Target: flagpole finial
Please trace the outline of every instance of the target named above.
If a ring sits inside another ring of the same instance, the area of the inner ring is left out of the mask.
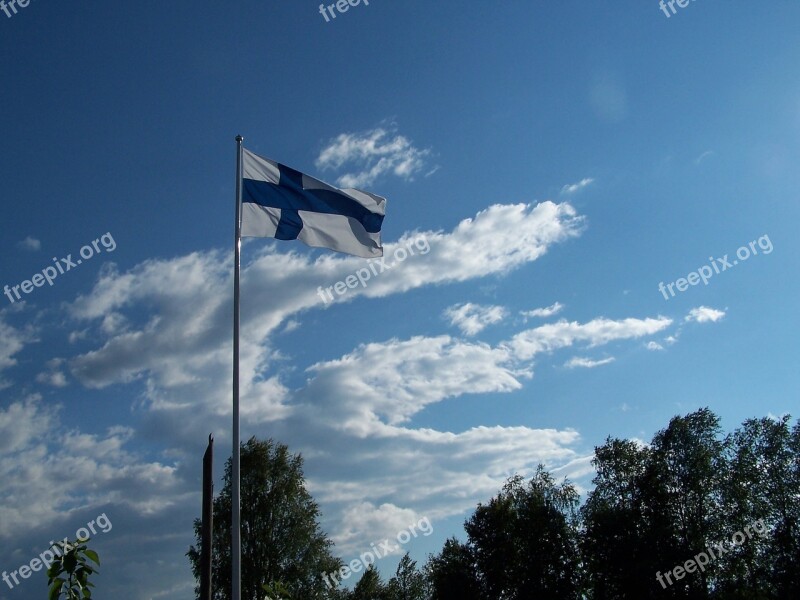
[[[237,143],[241,143],[242,142],[244,138],[240,135],[237,135],[235,139],[235,140]]]

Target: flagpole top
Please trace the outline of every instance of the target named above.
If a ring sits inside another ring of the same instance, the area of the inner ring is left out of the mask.
[[[240,135],[237,135],[235,139],[235,140],[237,143],[241,143],[242,142],[244,138]]]

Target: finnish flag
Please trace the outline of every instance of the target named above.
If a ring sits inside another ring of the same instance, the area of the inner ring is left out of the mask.
[[[243,149],[242,214],[241,237],[270,237],[282,240],[299,240],[312,247],[321,247],[366,258],[383,256],[380,232],[385,213],[386,198],[356,189],[338,189],[305,174]]]

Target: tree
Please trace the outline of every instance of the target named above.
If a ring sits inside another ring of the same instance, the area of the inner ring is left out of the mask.
[[[797,499],[800,495],[800,479],[798,475],[798,451],[793,447],[798,429],[791,431],[789,424],[790,416],[785,416],[778,420],[767,418],[747,420],[726,439],[729,456],[729,466],[725,484],[726,515],[733,531],[757,530],[760,535],[748,536],[747,542],[731,550],[721,562],[724,577],[718,588],[735,598],[757,598],[756,592],[768,593],[777,598],[794,598],[800,594],[800,578],[797,573],[800,542]]]
[[[477,575],[475,559],[471,550],[467,544],[463,544],[453,537],[446,541],[440,554],[429,558],[425,568],[426,577],[429,583],[431,600],[480,600],[484,597]]]
[[[647,528],[643,534],[643,539],[656,563],[656,571],[668,570],[705,551],[709,545],[725,538],[727,524],[720,509],[726,464],[718,417],[706,407],[682,417],[678,416],[671,419],[667,428],[655,434],[647,467],[641,486]],[[707,598],[712,586],[714,573],[719,565],[711,562],[708,568],[687,573],[680,583],[680,589],[686,589],[687,597]],[[651,586],[660,591],[653,578]],[[671,591],[675,591],[679,586],[672,586]]]
[[[382,581],[379,573],[372,563],[371,563],[354,588],[350,596],[350,600],[387,600],[387,590]]]
[[[641,600],[652,583],[654,570],[647,547],[642,543],[647,526],[642,509],[642,481],[649,459],[649,450],[632,441],[608,438],[603,446],[596,447],[592,463],[596,470],[594,486],[581,510],[584,528],[581,537],[581,547],[588,589],[593,600]]]
[[[99,558],[96,552],[89,549],[86,544],[90,539],[79,538],[74,544],[67,541],[57,543],[60,548],[57,556],[47,571],[49,590],[48,600],[59,600],[64,595],[65,600],[75,600],[92,599],[91,589],[95,585],[88,581],[88,577],[98,571],[88,563],[87,558],[99,566]]]
[[[427,600],[426,587],[426,581],[424,575],[417,570],[416,562],[412,560],[407,552],[400,561],[396,570],[395,576],[391,578],[387,586],[388,590],[388,595],[391,600]]]
[[[577,527],[578,494],[569,482],[557,485],[551,475],[540,465],[527,486],[521,476],[514,476],[507,481],[501,492],[486,505],[479,505],[471,519],[466,522],[465,527],[476,561],[478,576],[483,584],[486,597],[494,599],[522,600],[541,597],[556,600],[571,600],[579,597],[579,561]]]
[[[241,464],[242,598],[249,600],[264,600],[264,587],[280,590],[292,600],[311,600],[334,597],[323,580],[323,575],[341,568],[341,561],[330,554],[332,545],[318,525],[319,508],[305,488],[302,456],[290,454],[287,446],[269,440],[261,441],[253,437],[241,446]],[[230,458],[226,464],[223,489],[214,500],[213,562],[214,600],[229,600],[231,593],[231,558],[230,547],[232,467]],[[195,578],[199,580],[201,519],[195,519],[194,526],[197,546],[187,552]]]

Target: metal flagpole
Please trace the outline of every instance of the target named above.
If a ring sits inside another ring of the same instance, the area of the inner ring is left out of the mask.
[[[239,403],[239,339],[240,317],[240,260],[241,238],[242,174],[242,135],[237,135],[235,139],[237,143],[236,208],[235,233],[234,280],[233,384],[233,415],[232,454],[232,512],[231,545],[232,572],[231,576],[232,586],[232,600],[241,600],[241,530],[240,469],[240,426]]]

